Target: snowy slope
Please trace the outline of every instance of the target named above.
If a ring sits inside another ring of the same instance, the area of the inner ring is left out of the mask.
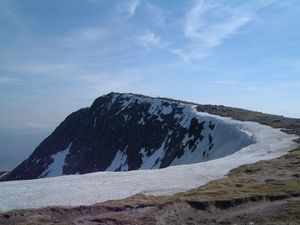
[[[230,170],[243,164],[252,163],[261,160],[271,159],[285,154],[297,145],[291,140],[296,137],[293,135],[288,135],[278,130],[267,126],[252,122],[240,122],[229,119],[201,113],[201,115],[209,118],[221,120],[242,130],[254,138],[255,142],[239,151],[221,158],[200,163],[186,165],[174,166],[162,169],[142,170],[138,170],[126,172],[100,172],[83,175],[73,175],[41,179],[20,181],[12,181],[0,183],[0,211],[6,211],[14,209],[43,207],[57,205],[67,205],[71,206],[91,204],[108,200],[124,198],[135,194],[142,193],[149,195],[166,195],[188,190],[203,185],[212,180],[220,178],[227,174]],[[122,155],[118,154],[118,159],[124,161]],[[186,160],[191,160],[192,156],[188,155]],[[145,154],[141,157],[148,157]]]
[[[208,116],[205,114],[197,111],[193,105],[182,104],[177,108],[182,108],[183,114],[175,114],[176,120],[182,128],[191,128],[193,119],[196,124],[200,124],[202,129],[199,132],[200,136],[196,137],[188,132],[185,133],[182,139],[181,143],[183,150],[182,154],[171,160],[169,166],[189,164],[206,161],[219,158],[231,154],[248,145],[255,142],[255,140],[251,133],[236,126],[214,117]],[[169,130],[165,138],[158,149],[154,149],[149,153],[143,147],[139,151],[141,158],[141,166],[137,169],[154,169],[161,168],[161,164],[169,147],[168,145],[174,137],[173,136],[173,130]],[[128,171],[127,158],[128,151],[125,150],[129,147],[127,145],[124,150],[118,150],[115,155],[115,157],[106,171]],[[164,120],[160,117],[160,113],[166,114],[170,114],[173,110],[171,106],[167,107],[159,99],[153,100],[146,99],[144,102],[150,102],[151,106],[149,112],[153,115],[157,116],[162,122]],[[129,107],[131,100],[123,106],[124,107]]]
[[[71,142],[67,149],[64,150],[52,155],[51,157],[53,161],[43,173],[41,176],[42,177],[50,177],[61,176],[63,173],[63,168],[65,164],[65,161],[66,157],[69,153],[70,148],[72,144]]]
[[[80,110],[69,115],[36,149],[32,154],[4,178],[8,180],[20,180],[76,174],[83,174],[101,171],[125,171],[143,169],[155,169],[178,165],[197,163],[219,158],[235,152],[253,143],[255,140],[250,133],[221,119],[200,113],[196,109],[196,105],[189,104],[174,100],[161,99],[131,94],[112,93],[96,98],[91,107]]]
[[[2,172],[0,175],[0,179],[9,173],[10,172]]]

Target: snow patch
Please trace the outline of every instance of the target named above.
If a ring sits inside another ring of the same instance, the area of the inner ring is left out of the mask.
[[[118,150],[115,156],[115,157],[108,168],[107,167],[106,171],[117,171],[115,170],[120,169],[122,171],[126,171],[128,170],[127,159],[126,151],[122,152],[123,151]]]
[[[117,94],[113,94],[113,95],[111,99],[111,105],[114,103],[118,95]]]
[[[2,178],[10,172],[6,172],[0,175],[0,180]]]
[[[67,149],[64,150],[56,153],[57,154],[52,155],[51,157],[53,161],[48,167],[40,176],[41,177],[52,177],[59,176],[63,175],[63,168],[65,164],[65,161],[66,157],[69,153],[70,148],[72,144],[72,142],[71,142]]]
[[[171,105],[167,105],[169,106],[164,106],[162,109],[161,113],[165,115],[170,114],[173,110]]]
[[[194,114],[195,115],[197,111],[193,107],[188,105],[188,106],[181,104],[183,106],[182,110],[182,114],[180,118],[181,119],[180,124],[183,128],[189,128],[191,123],[192,118],[194,118]]]
[[[168,135],[167,133],[166,137],[159,148],[153,151],[151,155],[148,156],[147,153],[143,147],[140,151],[140,152],[142,155],[142,163],[139,169],[156,169],[160,168],[161,162],[164,157],[165,153],[165,147],[166,143],[170,140],[169,137],[172,133],[173,132],[169,130]]]
[[[160,147],[160,148],[154,151],[153,152],[150,156],[147,156],[147,155],[144,148],[142,148],[140,152],[142,155],[142,163],[139,169],[158,169],[160,166],[162,158],[163,159],[165,151],[165,146],[166,140],[165,140]]]
[[[182,142],[183,146],[185,146],[184,150],[184,154],[179,158],[175,158],[170,165],[171,166],[186,164],[190,164],[197,163],[220,158],[231,154],[241,149],[254,143],[253,133],[244,126],[233,124],[217,118],[213,116],[198,112],[199,111],[194,111],[194,118],[198,119],[199,124],[200,123],[204,122],[203,128],[201,135],[203,136],[203,140],[195,143],[193,150],[189,148],[188,142],[194,138],[192,137],[188,137],[187,133]],[[209,129],[209,124],[214,124],[215,126],[213,130]],[[189,124],[191,120],[189,118],[185,118],[188,122]],[[187,123],[184,121],[183,125]]]
[[[143,125],[145,125],[145,122],[143,116],[138,122],[138,124]]]
[[[124,119],[124,123],[128,120],[129,116],[130,115],[123,115]]]
[[[133,97],[128,94],[124,94],[122,95],[123,99],[121,101],[122,103],[121,107],[122,107],[119,112],[115,113],[117,114],[125,109],[134,102],[136,101],[136,98]]]

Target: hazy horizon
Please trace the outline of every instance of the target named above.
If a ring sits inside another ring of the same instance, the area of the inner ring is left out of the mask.
[[[35,128],[33,129],[0,129],[0,142],[1,146],[0,151],[0,171],[10,171],[27,158],[34,150],[54,129],[44,128]]]

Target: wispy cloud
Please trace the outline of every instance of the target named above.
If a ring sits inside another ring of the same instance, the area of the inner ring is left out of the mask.
[[[80,30],[80,35],[81,39],[95,41],[93,40],[98,40],[104,36],[105,36],[106,32],[101,28],[98,27],[94,28],[85,28]]]
[[[47,128],[51,128],[55,127],[55,124],[42,122],[41,122],[30,121],[25,123],[24,124],[16,125],[16,128],[33,128],[40,129]]]
[[[163,47],[163,45],[159,36],[154,33],[150,31],[146,31],[144,34],[137,36],[133,38],[137,43],[144,47],[148,50],[150,50],[154,48],[159,48]]]
[[[207,57],[210,53],[208,49],[204,50],[201,48],[193,47],[189,47],[189,46],[185,48],[179,48],[171,49],[170,51],[174,54],[180,57],[184,62],[189,63],[193,60],[199,60]]]
[[[119,11],[124,15],[125,19],[129,19],[130,17],[134,16],[135,13],[137,8],[140,4],[140,1],[138,0],[130,0],[126,1],[123,1],[118,7]]]
[[[240,7],[232,7],[228,5],[222,5],[219,3],[210,3],[206,1],[198,1],[186,12],[183,30],[185,37],[191,42],[188,47],[173,50],[173,52],[181,57],[186,61],[203,58],[209,55],[210,50],[220,45],[228,38],[232,36],[242,27],[254,19],[253,12]]]
[[[184,28],[184,33],[186,37],[191,38],[195,40],[202,46],[206,48],[211,48],[215,47],[219,45],[227,38],[232,35],[241,27],[250,21],[254,18],[252,14],[248,11],[243,10],[240,8],[234,8],[227,6],[216,4],[205,3],[204,1],[201,1],[196,4],[187,12]]]
[[[83,27],[72,30],[68,32],[62,37],[60,42],[65,46],[72,47],[79,47],[83,45],[95,43],[105,37],[109,33],[108,30],[103,27],[100,27],[97,26],[93,27]]]
[[[16,122],[22,124],[31,121],[27,126],[40,126],[34,124],[48,119],[56,124],[70,112],[88,104],[96,97],[111,91],[136,92],[152,95],[158,94],[201,102],[240,105],[252,108],[257,102],[262,104],[261,109],[277,110],[279,100],[283,108],[290,104],[294,112],[299,112],[299,82],[297,83],[299,71],[299,21],[294,19],[299,15],[298,2],[294,0],[295,5],[287,5],[290,0],[282,1],[276,0],[232,1],[227,0],[175,1],[170,4],[163,1],[135,0],[102,1],[104,0],[75,1],[70,4],[65,2],[49,1],[38,5],[34,0],[22,5],[13,0],[0,0],[0,72],[1,106],[0,127]],[[201,85],[201,96],[195,95]],[[228,76],[233,74],[240,74],[239,78]],[[269,84],[275,81],[279,82],[277,86]],[[283,83],[284,80],[293,80],[289,83]],[[22,110],[22,118],[17,114]],[[262,95],[266,101],[262,103]],[[61,109],[53,111],[53,107]],[[38,105],[37,110],[31,110]],[[237,91],[241,96],[236,96]]]

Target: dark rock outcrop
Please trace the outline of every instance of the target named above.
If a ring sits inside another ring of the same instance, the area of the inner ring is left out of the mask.
[[[228,155],[252,143],[248,135],[231,124],[227,124],[221,120],[211,117],[199,114],[194,106],[177,101],[149,97],[131,94],[110,93],[96,99],[90,108],[81,109],[71,114],[55,129],[53,133],[40,144],[30,156],[4,178],[4,180],[17,180],[56,176],[64,174],[81,174],[99,171],[123,171],[141,169],[163,168],[172,165],[200,162]],[[220,151],[223,142],[232,148]],[[230,136],[226,134],[229,129]]]

